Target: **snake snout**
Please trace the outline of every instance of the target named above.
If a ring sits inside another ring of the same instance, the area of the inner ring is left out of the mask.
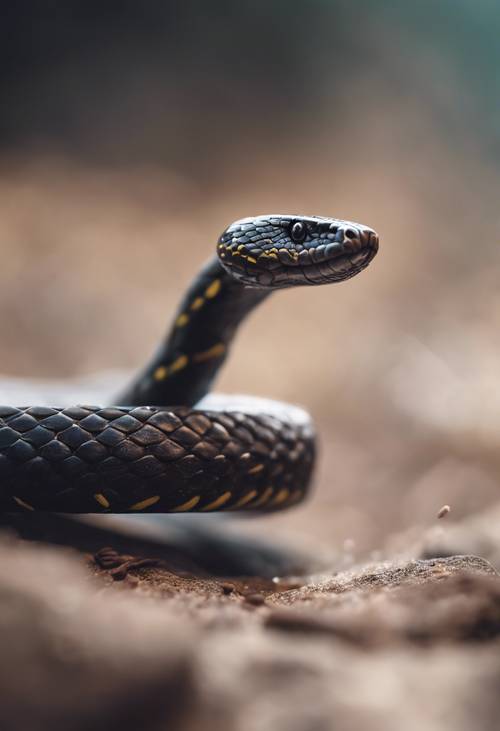
[[[379,238],[377,233],[373,229],[369,228],[362,228],[361,235],[363,243],[370,248],[376,253],[379,247]]]
[[[336,232],[335,241],[349,248],[350,244],[354,248],[363,248],[378,249],[378,234],[371,228],[348,222],[345,222],[338,226],[335,226]]]
[[[378,235],[373,229],[361,225],[348,222],[344,222],[336,228],[335,240],[336,250],[332,248],[332,253],[339,255],[347,254],[348,256],[357,258],[366,257],[372,258],[378,252]]]
[[[378,250],[378,235],[374,230],[368,227],[347,221],[345,221],[330,227],[331,233],[335,232],[335,241],[324,249],[329,258],[328,265],[331,271],[330,281],[341,281],[357,274],[371,262]]]

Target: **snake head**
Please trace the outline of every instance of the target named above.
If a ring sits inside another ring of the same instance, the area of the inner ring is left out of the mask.
[[[341,281],[354,276],[367,266],[378,251],[378,236],[374,230],[358,223],[331,218],[287,215],[264,215],[239,220],[230,225],[221,236],[218,243],[217,252],[221,265],[236,279],[246,286],[265,288],[284,288],[293,286],[323,284]]]

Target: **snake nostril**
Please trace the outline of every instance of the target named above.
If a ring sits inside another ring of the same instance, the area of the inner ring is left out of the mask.
[[[350,239],[354,239],[357,238],[357,234],[355,230],[351,228],[348,228],[344,230],[344,236]]]

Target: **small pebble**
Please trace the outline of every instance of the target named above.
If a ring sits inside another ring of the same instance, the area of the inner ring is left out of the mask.
[[[274,576],[272,581],[280,591],[287,591],[301,588],[304,585],[305,581],[298,578],[290,577],[282,577]]]
[[[98,556],[117,555],[117,551],[113,548],[111,547],[104,547],[98,551],[95,555]]]
[[[228,595],[234,592],[235,591],[235,587],[231,584],[227,582],[223,582],[220,586],[222,591],[224,595]]]
[[[452,508],[448,505],[444,505],[439,511],[437,514],[437,519],[441,519],[448,515]]]
[[[109,574],[114,581],[122,581],[127,577],[128,567],[124,564],[110,570]]]
[[[263,605],[265,602],[265,596],[259,593],[252,593],[245,595],[245,602],[246,602],[252,605],[257,606]]]

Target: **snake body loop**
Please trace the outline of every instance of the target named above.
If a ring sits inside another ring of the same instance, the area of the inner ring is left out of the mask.
[[[280,215],[241,219],[225,229],[217,244],[217,255],[198,275],[182,302],[169,333],[149,365],[115,401],[124,406],[26,407],[0,406],[0,511],[51,511],[75,513],[124,512],[172,512],[234,510],[272,510],[298,503],[307,491],[314,463],[314,431],[308,415],[295,407],[251,398],[205,397],[228,352],[236,330],[247,315],[275,289],[338,282],[353,276],[367,266],[378,250],[378,238],[372,228],[329,218]]]

